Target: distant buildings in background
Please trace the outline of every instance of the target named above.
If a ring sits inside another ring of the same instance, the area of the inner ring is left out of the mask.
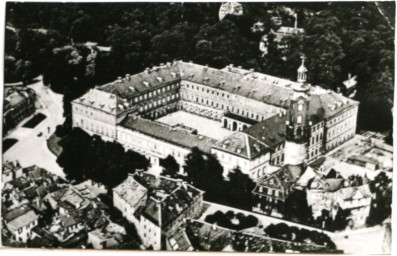
[[[227,3],[222,3],[222,4],[219,10],[219,20],[221,20],[227,15],[234,15],[239,16],[243,15],[243,8],[241,4],[236,2],[225,2]]]
[[[367,136],[357,135],[349,142],[340,146],[331,152],[300,169],[292,165],[286,165],[259,179],[253,192],[256,202],[253,211],[281,217],[287,199],[294,190],[305,190],[308,204],[311,208],[313,219],[323,217],[324,211],[329,218],[335,219],[338,212],[347,210],[351,212],[345,217],[349,228],[364,228],[370,212],[371,202],[374,197],[369,188],[369,181],[374,179],[380,172],[385,172],[388,176],[392,175],[393,158],[392,147],[388,145],[381,139],[367,132]]]
[[[274,41],[277,45],[278,50],[279,49],[284,50],[288,48],[287,44],[283,42],[283,39],[290,36],[298,34],[302,34],[305,32],[303,28],[298,28],[298,17],[296,13],[292,13],[295,20],[294,25],[294,27],[282,26],[282,21],[280,17],[276,15],[277,16],[272,16],[271,20],[275,26],[279,29],[275,30],[271,29],[270,32],[271,33],[263,35],[259,44],[259,48],[263,55],[263,56],[267,54],[268,52],[268,38],[269,34],[274,35]],[[251,29],[254,31],[264,31],[264,27],[262,30],[263,25],[262,27],[260,23],[255,23],[253,28]]]
[[[21,121],[25,118],[31,115],[35,112],[35,103],[36,95],[33,89],[22,87],[18,87],[5,87],[4,90],[3,127],[3,134],[9,130],[13,128]]]

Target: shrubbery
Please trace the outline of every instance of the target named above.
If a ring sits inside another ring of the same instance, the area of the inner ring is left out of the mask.
[[[266,227],[264,230],[266,234],[273,238],[294,241],[302,243],[314,243],[318,245],[325,245],[329,248],[335,249],[336,247],[328,235],[321,233],[317,231],[313,231],[293,226],[289,226],[283,222],[278,224],[272,224]]]
[[[220,211],[218,211],[211,215],[208,215],[205,219],[205,221],[212,224],[215,223],[220,226],[226,228],[237,230],[240,230],[257,226],[258,222],[258,220],[255,216],[251,215],[247,216],[241,213],[239,213],[235,214],[234,212],[230,211],[226,212],[226,214]]]

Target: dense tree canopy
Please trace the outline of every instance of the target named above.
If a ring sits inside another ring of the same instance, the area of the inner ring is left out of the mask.
[[[230,63],[263,72],[296,80],[296,69],[300,62],[300,54],[306,54],[309,73],[308,82],[334,90],[341,85],[349,73],[358,77],[358,89],[355,99],[360,100],[359,128],[381,131],[391,129],[392,117],[390,109],[393,103],[394,67],[394,2],[335,2],[323,3],[304,2],[300,3],[243,3],[243,16],[227,16],[221,21],[217,20],[220,3],[65,3],[8,3],[6,9],[6,22],[16,30],[6,29],[5,81],[29,80],[36,75],[46,73],[45,81],[67,95],[69,87],[87,88],[107,82],[127,73],[131,74],[142,71],[146,67],[178,59],[221,68]],[[305,33],[292,36],[283,40],[289,47],[285,50],[278,48],[270,31],[278,28],[271,20],[276,16],[282,20],[283,25],[294,26],[293,13],[298,13],[299,27],[305,28]],[[97,52],[97,57],[90,56],[89,51],[80,45],[88,41],[113,48],[109,55]],[[259,41],[263,34],[269,34],[268,54],[263,56],[259,49]],[[72,58],[71,52],[83,58],[79,64],[71,64],[61,58]],[[253,32],[250,27],[257,21],[264,22],[264,31]],[[65,96],[65,116],[68,115],[69,101],[80,94]],[[76,50],[67,50],[63,48],[72,47]]]
[[[67,178],[70,180],[82,181],[86,179],[91,179],[97,182],[104,184],[109,188],[113,188],[127,178],[128,173],[133,173],[138,169],[147,170],[150,164],[148,159],[138,153],[131,151],[126,151],[120,143],[112,142],[104,142],[98,135],[90,136],[79,128],[75,128],[58,143],[62,146],[62,152],[57,161],[60,166],[63,167]]]

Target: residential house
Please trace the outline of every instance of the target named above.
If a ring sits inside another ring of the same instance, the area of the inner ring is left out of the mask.
[[[3,220],[6,227],[12,234],[14,239],[21,242],[25,243],[31,238],[32,234],[32,228],[38,225],[39,216],[33,211],[33,209],[26,205],[23,205],[8,212],[3,216]]]
[[[162,239],[169,234],[174,232],[183,222],[185,218],[192,218],[196,217],[201,213],[203,197],[204,192],[195,188],[186,182],[161,176],[157,176],[146,173],[139,172],[133,175],[129,175],[127,179],[118,186],[113,189],[113,197],[114,207],[120,210],[125,218],[130,222],[134,224],[141,239],[145,247],[150,247],[156,250],[165,249],[166,245]]]

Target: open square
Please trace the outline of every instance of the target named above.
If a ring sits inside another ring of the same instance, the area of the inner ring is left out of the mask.
[[[155,121],[170,125],[182,124],[185,126],[192,128],[197,129],[198,134],[206,136],[217,140],[221,140],[233,133],[233,131],[228,130],[222,127],[222,123],[220,122],[196,115],[183,111],[177,111],[175,112],[160,118]]]

